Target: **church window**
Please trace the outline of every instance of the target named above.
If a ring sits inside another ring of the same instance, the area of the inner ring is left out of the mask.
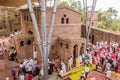
[[[69,18],[66,19],[66,24],[70,23],[69,22]]]
[[[20,44],[21,47],[24,46],[24,41],[21,41]]]
[[[63,16],[66,17],[66,14]]]
[[[61,23],[64,24],[64,18],[62,16],[61,21]]]
[[[65,48],[69,49],[69,48],[68,44],[65,44]]]
[[[27,43],[29,45],[33,42],[30,40],[28,40]]]
[[[60,44],[61,48],[63,45],[61,42]]]

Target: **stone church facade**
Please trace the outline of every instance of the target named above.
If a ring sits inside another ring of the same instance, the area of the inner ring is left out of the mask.
[[[62,59],[67,60],[71,55],[74,59],[75,58],[81,53],[84,53],[85,51],[86,40],[83,38],[81,38],[81,24],[82,26],[81,17],[81,13],[78,12],[68,7],[64,6],[59,6],[57,9],[57,11],[55,21],[53,33],[52,37],[50,53],[49,57],[52,58],[56,58],[54,57],[58,56]],[[38,52],[38,56],[40,60],[41,58],[41,57],[37,42],[37,39],[35,35],[31,18],[30,14],[28,9],[22,9],[21,11],[20,9],[21,19],[21,26],[22,34],[20,34],[26,37],[20,37],[20,35],[19,34],[16,42],[17,46],[16,44],[17,49],[21,48],[23,49],[19,50],[17,50],[19,55],[22,55],[21,50],[23,51],[26,58],[29,54],[29,57],[32,57],[33,51],[33,45]],[[40,35],[42,34],[41,27],[41,16],[40,8],[35,7],[34,10],[39,29]],[[52,13],[52,9],[51,8],[47,8],[46,12],[47,28],[47,37],[49,32],[50,26],[51,17]],[[32,43],[35,42],[34,44]],[[30,36],[32,37],[29,37]]]

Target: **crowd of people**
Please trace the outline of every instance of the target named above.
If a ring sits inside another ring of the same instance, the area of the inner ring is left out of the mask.
[[[11,68],[11,73],[12,73],[13,77],[14,80],[33,80],[34,77],[38,77],[39,73],[40,73],[40,68],[38,66],[37,60],[33,60],[33,59],[24,59],[23,62],[21,62],[20,66],[19,66],[18,72],[17,72],[16,68],[14,66]],[[17,74],[18,73],[18,75]],[[18,77],[17,77],[18,76]]]
[[[96,45],[93,45],[86,49],[86,53],[80,53],[76,59],[77,60],[79,60],[79,66],[85,66],[84,70],[82,71],[82,75],[80,75],[80,79],[84,79],[85,80],[87,77],[90,71],[89,66],[96,65],[95,71],[96,70],[98,70],[98,66],[99,66],[103,69],[101,70],[106,73],[106,77],[109,79],[111,78],[111,70],[117,72],[119,72],[120,55],[120,47],[118,43],[117,42],[113,42],[113,41],[109,43],[106,41],[102,41],[100,42],[96,42]],[[35,76],[35,77],[39,75],[39,72],[43,77],[44,73],[44,69],[43,65],[41,68],[36,65],[38,65],[37,62],[37,57],[36,50],[33,54],[34,59],[24,59],[22,63],[20,65],[18,72],[19,80],[26,80],[26,78],[32,78],[27,80],[32,80],[33,77]],[[53,60],[48,60],[48,74],[51,75],[52,75],[53,72],[57,72],[58,73],[58,77],[61,78],[62,78],[62,75],[63,77],[65,73],[73,68],[75,64],[74,63],[72,56],[70,58],[69,56],[67,63],[65,63],[62,59],[61,61]],[[16,74],[14,67],[13,68],[11,71],[13,73],[14,80],[16,77],[14,74],[15,73]],[[96,79],[94,78],[93,78],[94,80]],[[77,65],[76,66],[77,68]]]
[[[96,70],[98,70],[98,66],[102,67],[102,71],[106,73],[106,76],[109,80],[111,77],[111,71],[120,72],[119,68],[120,58],[120,47],[118,43],[117,42],[113,42],[113,41],[109,43],[106,41],[102,41],[100,42],[96,42],[96,45],[92,45],[92,46],[86,49],[86,53],[85,54],[81,54],[78,56],[79,62],[80,60],[80,65],[86,65],[88,67],[90,65],[91,67],[94,63],[96,66]],[[81,78],[83,78],[83,75],[84,77],[85,78],[87,78],[87,76],[84,76],[85,74],[83,73],[82,72]],[[89,68],[87,73],[85,70],[85,73],[88,74],[89,70]]]

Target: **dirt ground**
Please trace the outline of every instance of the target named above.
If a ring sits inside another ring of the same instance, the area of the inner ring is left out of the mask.
[[[13,66],[17,67],[15,68],[18,69],[19,64],[14,62],[3,59],[0,59],[0,80],[5,80],[6,77],[9,77],[11,79],[9,80],[13,80],[12,77],[11,70],[12,65]]]

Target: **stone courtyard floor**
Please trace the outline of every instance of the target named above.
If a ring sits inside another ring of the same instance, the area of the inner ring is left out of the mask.
[[[0,59],[0,80],[5,80],[6,76],[7,77],[11,78],[9,79],[12,80],[12,76],[10,68],[11,65],[12,67],[12,63],[14,66],[14,64],[17,65],[15,63],[6,61],[7,60]]]
[[[19,63],[13,62],[14,61],[9,61],[4,59],[0,59],[0,80],[5,80],[6,77],[9,77],[11,79],[9,80],[13,80],[11,72],[11,67],[14,66],[16,67],[17,73],[18,71]],[[49,80],[57,80],[57,73],[55,72],[51,75],[49,75]],[[18,79],[17,78],[17,80],[18,80]],[[42,80],[42,79],[41,78],[41,80]]]

